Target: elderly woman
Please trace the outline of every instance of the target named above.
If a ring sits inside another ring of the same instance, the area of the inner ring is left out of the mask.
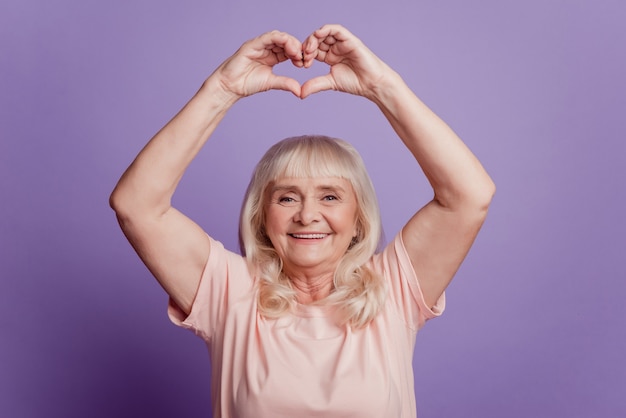
[[[206,341],[212,361],[212,398],[215,417],[414,417],[416,413],[412,367],[415,335],[425,321],[440,314],[444,307],[444,292],[470,248],[486,216],[495,186],[479,162],[449,127],[432,112],[412,93],[401,78],[351,33],[339,25],[325,25],[302,42],[287,33],[273,31],[246,42],[209,77],[188,104],[148,143],[123,175],[110,198],[122,228],[135,250],[170,297],[169,316],[175,323],[192,330]],[[239,230],[243,256],[227,250],[188,218],[171,206],[171,196],[186,169],[230,107],[242,97],[273,89],[286,90],[303,99],[319,91],[334,90],[362,96],[376,103],[421,167],[434,190],[434,198],[415,213],[399,233],[382,251],[376,253],[381,233],[381,222],[373,187],[357,151],[345,141],[321,136],[306,136],[287,139],[273,145],[257,166],[244,199]],[[330,72],[301,84],[293,79],[273,74],[273,66],[287,60],[301,69],[310,67],[315,60],[329,64]]]

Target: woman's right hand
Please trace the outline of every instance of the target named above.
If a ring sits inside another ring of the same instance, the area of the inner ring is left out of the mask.
[[[273,31],[263,34],[246,42],[229,58],[218,67],[211,77],[216,77],[225,92],[233,95],[237,99],[257,93],[274,89],[289,91],[300,98],[300,83],[292,78],[273,74],[273,66],[289,59],[296,67],[303,67],[302,54],[302,46],[299,40],[285,32]]]
[[[286,33],[274,31],[262,35],[243,44],[236,53],[221,64],[206,81],[203,86],[175,117],[162,128],[142,150],[122,176],[110,199],[124,233],[142,260],[179,308],[186,313],[190,312],[202,273],[210,253],[210,240],[202,228],[171,205],[173,194],[186,169],[216,128],[230,106],[240,98],[271,89],[287,90],[300,97],[300,84],[294,79],[273,74],[274,65],[289,60],[298,67],[302,66],[301,42]]]

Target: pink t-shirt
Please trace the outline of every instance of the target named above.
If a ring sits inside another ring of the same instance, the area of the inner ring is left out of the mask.
[[[212,363],[212,398],[215,418],[252,417],[256,418],[355,417],[365,418],[400,417],[414,418],[416,414],[412,360],[416,334],[427,320],[441,314],[446,303],[443,295],[432,310],[426,306],[413,269],[399,233],[382,252],[373,256],[368,265],[387,279],[389,292],[385,306],[374,320],[362,330],[336,324],[332,307],[299,305],[294,313],[278,319],[267,319],[258,314],[256,288],[244,258],[225,249],[220,242],[212,240],[210,253],[191,312],[187,318],[171,301],[167,312],[175,324],[192,330],[206,341]]]

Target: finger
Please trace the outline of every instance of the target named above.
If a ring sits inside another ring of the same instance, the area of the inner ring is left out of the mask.
[[[320,49],[339,55],[343,55],[348,53],[351,51],[363,49],[365,46],[361,40],[341,25],[326,25],[314,32],[314,36],[321,40]]]
[[[305,46],[312,49],[314,45],[317,49],[317,53],[311,58],[331,65],[336,64],[346,57],[356,49],[360,48],[361,42],[345,28],[340,25],[325,25],[318,29],[308,38]],[[305,66],[308,64],[305,60]]]
[[[323,26],[314,32],[314,36],[321,39],[329,37],[333,37],[335,41],[345,41],[355,36],[344,27],[340,25],[336,24],[328,24]]]
[[[299,54],[296,58],[292,59],[291,60],[292,64],[297,67],[300,68],[304,67],[304,52],[302,51],[301,50]]]
[[[301,86],[301,90],[300,97],[304,99],[305,98],[313,94],[323,91],[331,90],[335,90],[335,84],[331,75],[327,73],[327,75],[315,77],[307,81]]]
[[[317,59],[318,52],[319,40],[313,33],[305,41],[302,45],[302,59],[304,67],[308,68],[312,65],[314,60]]]
[[[301,97],[301,87],[299,82],[289,77],[283,76],[273,76],[270,80],[269,88],[273,90],[280,90],[289,91],[293,93],[296,97]]]
[[[325,62],[326,57],[332,46],[338,41],[333,36],[329,36],[318,38],[314,32],[303,44],[303,59],[304,67],[307,68],[311,66],[314,60]]]
[[[269,49],[278,56],[281,55],[285,59],[290,59],[294,61],[301,59],[302,46],[299,40],[293,36],[285,32],[273,31],[262,35],[265,49]]]

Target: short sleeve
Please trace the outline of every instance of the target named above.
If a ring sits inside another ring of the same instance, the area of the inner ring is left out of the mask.
[[[389,295],[390,301],[408,326],[417,331],[424,325],[427,320],[440,316],[445,308],[445,295],[444,293],[432,307],[427,306],[415,271],[412,265],[400,232],[386,247],[381,253],[375,255],[372,261],[373,267],[377,272],[382,273],[387,280],[389,287]]]
[[[246,261],[242,256],[226,250],[220,242],[210,238],[210,254],[202,274],[197,293],[188,316],[170,299],[168,305],[168,317],[174,324],[190,330],[205,340],[209,342],[217,329],[223,324],[226,313],[234,300],[249,292],[253,285],[253,281],[248,269]]]

